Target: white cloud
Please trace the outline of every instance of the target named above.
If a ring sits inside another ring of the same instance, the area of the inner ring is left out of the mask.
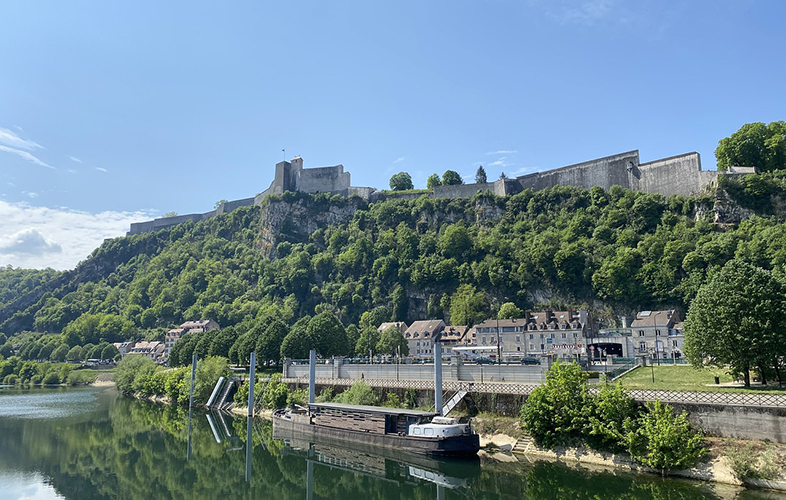
[[[69,156],[69,159],[73,161],[73,162],[80,163],[80,164],[85,163],[80,159],[78,158],[73,156]]]
[[[24,192],[22,193],[27,194],[27,196],[33,199],[37,198],[38,197],[38,193],[34,192]]]
[[[0,128],[0,143],[4,144],[13,148],[28,150],[41,149],[45,149],[36,142],[20,138],[17,134],[10,130],[2,128]]]
[[[405,157],[400,157],[398,158],[394,161],[392,162],[395,164],[401,162],[405,160]]]
[[[107,172],[107,170],[103,168],[99,167],[95,167],[95,169],[101,172]]]
[[[9,255],[27,255],[40,257],[47,253],[58,253],[62,252],[62,248],[58,243],[47,240],[43,234],[36,228],[25,228],[11,235],[6,236],[0,239],[0,254]]]
[[[0,200],[0,266],[9,265],[27,268],[41,268],[50,267],[61,270],[74,268],[78,262],[84,259],[106,239],[125,235],[131,223],[150,219],[153,215],[152,211],[120,212],[107,211],[95,214],[62,208],[33,207],[25,203],[10,203]],[[20,234],[31,242],[40,235],[39,244],[41,240],[50,245],[50,251],[38,253],[22,252],[10,242],[18,241]],[[59,247],[61,251],[54,251]]]
[[[487,152],[486,155],[492,155],[509,154],[513,154],[517,153],[517,150],[497,150],[499,151]]]
[[[4,151],[10,153],[18,155],[26,160],[38,165],[52,169],[56,168],[42,161],[33,155],[26,151],[22,151],[22,150],[11,147],[0,145],[0,151]]]

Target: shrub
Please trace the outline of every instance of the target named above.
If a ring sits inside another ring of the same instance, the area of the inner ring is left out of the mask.
[[[47,374],[43,379],[43,384],[46,385],[55,385],[60,384],[61,381],[59,376],[57,372],[52,371]]]
[[[777,462],[775,453],[772,448],[768,448],[762,452],[754,443],[747,443],[738,448],[729,448],[726,452],[731,467],[736,477],[740,480],[747,478],[754,478],[770,480],[776,478],[779,474],[781,470]]]
[[[369,405],[373,406],[378,404],[378,399],[369,386],[362,379],[353,384],[350,388],[339,395],[336,399],[338,402],[346,404],[363,405]]]
[[[404,398],[404,405],[406,408],[413,409],[418,406],[418,393],[416,389],[412,388],[405,389]]]
[[[117,366],[114,377],[117,388],[122,392],[129,393],[136,391],[134,387],[135,380],[140,373],[154,370],[156,365],[152,360],[143,356],[135,355],[131,355],[124,358]]]
[[[40,385],[43,379],[42,375],[36,374],[31,377],[29,381],[31,385]]]
[[[619,384],[614,385],[603,384],[596,395],[592,399],[592,404],[585,405],[585,414],[586,422],[584,430],[585,439],[591,447],[616,452],[624,451],[627,433],[638,416],[638,408],[636,403]]]
[[[265,407],[271,409],[280,409],[286,407],[289,396],[289,389],[285,383],[280,382],[281,374],[274,374],[266,388],[262,397],[262,402]],[[248,392],[246,392],[246,402],[248,397]]]
[[[579,365],[574,363],[567,364],[556,361],[546,376],[546,382],[532,391],[521,410],[521,416],[525,429],[539,446],[550,447],[561,444],[567,444],[582,439],[582,431],[587,424],[587,408],[592,402],[587,392],[586,382],[587,376],[581,372]]]
[[[94,371],[86,370],[72,370],[67,376],[66,383],[71,386],[82,385],[86,385],[92,383],[96,379],[97,375]]]
[[[289,407],[295,407],[296,405],[303,406],[307,405],[308,401],[308,389],[297,389],[289,394],[287,399],[287,403]]]
[[[227,375],[228,369],[228,362],[226,358],[215,356],[198,361],[195,378],[194,397],[195,404],[206,404],[219,378]],[[190,371],[189,373],[189,384],[190,382]]]
[[[172,401],[180,404],[184,404],[188,402],[190,395],[190,389],[188,381],[189,373],[188,368],[175,368],[167,370],[162,370],[165,379],[164,386],[165,393]]]
[[[333,401],[334,395],[334,391],[332,387],[328,387],[323,389],[319,396],[315,396],[315,401],[320,403],[329,402]]]
[[[646,410],[636,422],[637,429],[631,429],[627,436],[628,450],[633,460],[644,465],[658,469],[664,472],[671,469],[689,467],[696,463],[706,450],[703,445],[703,436],[701,432],[692,429],[685,413],[675,415],[671,406],[657,401],[646,403]]]
[[[382,402],[382,406],[394,408],[402,408],[402,402],[400,398],[397,394],[393,393],[386,393],[386,399]]]
[[[8,385],[14,385],[18,383],[18,376],[15,374],[9,374],[3,378],[3,384]]]

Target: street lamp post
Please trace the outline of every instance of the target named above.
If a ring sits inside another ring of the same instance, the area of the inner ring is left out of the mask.
[[[651,379],[653,384],[655,383],[654,374],[654,365],[653,361],[652,356],[654,353],[654,349],[653,349],[650,360],[651,372]]]

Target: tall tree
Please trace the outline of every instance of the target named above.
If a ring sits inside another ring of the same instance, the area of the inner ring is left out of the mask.
[[[757,167],[761,172],[782,169],[786,168],[786,121],[775,121],[766,125],[760,122],[746,124],[730,136],[720,140],[715,152],[718,169],[725,170],[731,166],[748,166]]]
[[[483,292],[477,291],[473,285],[467,284],[462,284],[450,298],[450,322],[454,325],[473,325],[482,320],[486,313],[485,309],[487,305]]]
[[[475,179],[475,183],[479,184],[483,184],[487,183],[487,176],[485,170],[481,164],[476,171]]]
[[[390,179],[390,188],[395,191],[410,190],[414,188],[410,174],[406,172],[400,172],[393,175]]]
[[[463,180],[459,174],[455,171],[451,170],[444,171],[442,178],[442,185],[448,186],[449,185],[459,185],[463,184]]]
[[[376,349],[379,354],[386,355],[395,355],[397,348],[400,349],[400,355],[405,356],[409,354],[408,344],[401,333],[400,329],[395,326],[390,326],[383,331],[379,336]]]
[[[329,312],[323,312],[312,318],[307,327],[307,335],[312,348],[316,349],[319,354],[324,357],[328,357],[336,355],[345,355],[350,353],[347,337],[344,327],[335,315]]]
[[[728,262],[706,284],[702,285],[690,306],[685,323],[685,342],[684,347],[687,359],[695,366],[711,366],[728,367],[734,372],[743,375],[746,387],[750,385],[749,370],[758,367],[763,376],[769,369],[774,369],[780,378],[780,362],[786,354],[786,286],[770,272],[739,260],[735,259]]]
[[[434,173],[427,178],[427,182],[426,187],[431,190],[435,187],[443,185],[438,174]]]

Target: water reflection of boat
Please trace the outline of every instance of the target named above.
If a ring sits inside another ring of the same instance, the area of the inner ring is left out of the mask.
[[[421,454],[409,453],[394,449],[369,446],[354,442],[348,442],[322,435],[305,436],[298,432],[274,426],[272,438],[285,441],[288,452],[305,456],[307,460],[330,467],[346,470],[396,482],[416,482],[427,481],[449,489],[466,488],[472,478],[477,477],[480,472],[480,462],[478,458],[457,460],[433,457]]]

